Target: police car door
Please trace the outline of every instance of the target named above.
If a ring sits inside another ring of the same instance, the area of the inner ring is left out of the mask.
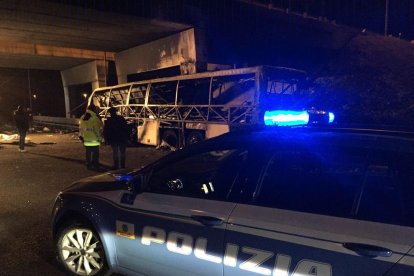
[[[226,201],[243,160],[244,152],[233,148],[222,148],[218,150],[204,150],[172,160],[167,163],[154,167],[145,192],[137,195],[132,207],[118,216],[116,242],[119,265],[132,271],[148,275],[222,275],[223,271],[222,262],[223,253],[224,233],[229,215],[236,204]]]
[[[411,212],[411,220],[400,220],[399,192],[389,162],[373,158],[372,152],[364,146],[353,148],[346,144],[334,146],[315,144],[300,148],[301,145],[286,145],[268,154],[269,150],[258,154],[255,161],[269,158],[263,164],[257,186],[255,185],[254,166],[251,172],[251,187],[256,187],[251,193],[251,200],[245,200],[243,204],[239,204],[231,215],[226,236],[226,248],[224,260],[224,275],[231,275],[352,275],[382,275],[390,271],[411,247],[414,243],[414,232]],[[403,275],[414,275],[413,267],[402,263]],[[314,148],[322,150],[318,153],[313,152]],[[399,157],[394,153],[389,156]]]

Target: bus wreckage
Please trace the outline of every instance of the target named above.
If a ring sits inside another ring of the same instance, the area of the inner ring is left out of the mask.
[[[231,131],[242,126],[263,125],[263,114],[268,110],[278,108],[301,109],[311,108],[308,103],[310,91],[307,87],[306,75],[304,71],[282,67],[258,66],[247,68],[233,69],[153,79],[127,83],[109,87],[104,87],[94,90],[89,99],[88,104],[92,103],[101,109],[99,114],[104,121],[110,107],[115,107],[121,115],[125,117],[131,127],[131,139],[142,144],[157,146],[166,145],[173,149],[178,148]]]

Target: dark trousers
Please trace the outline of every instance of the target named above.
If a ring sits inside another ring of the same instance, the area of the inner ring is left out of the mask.
[[[27,130],[25,129],[18,129],[19,135],[19,149],[24,150],[25,144],[25,139],[27,132]]]
[[[113,155],[113,167],[114,169],[118,169],[125,168],[126,150],[126,145],[124,144],[112,144],[111,147],[112,147]]]
[[[99,168],[99,146],[85,146],[86,154],[86,163],[88,168]]]

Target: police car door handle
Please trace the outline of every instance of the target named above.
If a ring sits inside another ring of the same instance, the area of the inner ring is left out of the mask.
[[[215,217],[205,216],[192,215],[191,217],[192,219],[197,221],[203,224],[203,225],[210,226],[218,226],[224,223],[223,222],[221,219]]]
[[[372,245],[357,243],[343,243],[343,246],[348,249],[353,251],[362,256],[371,257],[389,257],[394,253],[390,249]]]

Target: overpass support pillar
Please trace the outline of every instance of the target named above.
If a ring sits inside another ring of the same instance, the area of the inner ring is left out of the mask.
[[[97,60],[96,63],[96,69],[97,75],[96,79],[92,82],[92,90],[97,89],[95,88],[103,87],[107,85],[107,65],[105,61],[103,60]]]
[[[65,108],[65,112],[66,118],[70,118],[71,117],[70,112],[70,103],[69,90],[68,86],[64,85],[64,94]]]
[[[76,109],[80,108],[84,109],[86,106],[86,102],[88,98],[94,89],[101,87],[106,85],[106,60],[96,60],[91,62],[65,70],[61,72],[61,76],[64,89],[65,109],[65,113],[67,118],[72,117]],[[76,86],[89,87],[90,91],[77,91]],[[80,94],[87,93],[86,97]]]

